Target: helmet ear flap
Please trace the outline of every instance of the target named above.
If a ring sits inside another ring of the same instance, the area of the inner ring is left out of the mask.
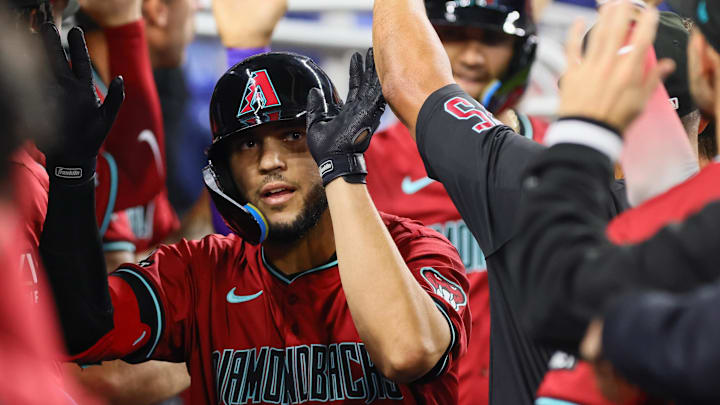
[[[490,94],[488,98],[481,100],[488,110],[497,115],[516,104],[525,92],[529,81],[530,70],[535,59],[537,48],[537,36],[531,35],[525,38],[519,39],[514,48],[513,56],[509,65],[511,68],[506,73],[500,81],[500,85]]]
[[[203,170],[203,180],[217,208],[225,222],[232,231],[248,242],[255,245],[263,242],[267,237],[269,229],[266,219],[257,207],[247,202],[242,200],[227,165],[222,158],[218,159],[213,157],[217,152],[213,153],[212,149],[218,150],[212,147],[209,153],[211,157],[209,164]]]

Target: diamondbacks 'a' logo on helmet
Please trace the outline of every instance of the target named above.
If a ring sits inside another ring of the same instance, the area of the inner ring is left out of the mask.
[[[266,69],[256,71],[251,72],[251,77],[246,86],[241,104],[239,108],[237,116],[238,118],[246,114],[256,112],[263,109],[282,105]]]
[[[434,293],[443,298],[447,303],[451,305],[454,310],[457,311],[462,307],[467,305],[467,297],[465,293],[459,285],[445,277],[432,267],[425,267],[421,269],[420,273],[433,289]]]

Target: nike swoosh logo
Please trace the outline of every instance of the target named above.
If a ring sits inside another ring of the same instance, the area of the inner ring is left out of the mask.
[[[161,154],[158,142],[154,134],[151,130],[147,129],[141,132],[138,137],[138,141],[147,143],[152,151],[158,173],[162,176],[164,173],[164,167],[163,167]]]
[[[251,295],[235,295],[236,288],[232,288],[228,293],[226,298],[229,303],[242,303],[247,302],[259,297],[263,292],[263,290]]]
[[[425,177],[418,180],[414,181],[407,175],[403,180],[401,186],[402,190],[405,194],[410,195],[414,194],[418,192],[424,188],[435,182],[435,180]]]

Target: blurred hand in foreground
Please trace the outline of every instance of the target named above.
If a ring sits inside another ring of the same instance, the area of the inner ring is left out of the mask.
[[[625,129],[643,110],[652,93],[663,79],[674,70],[674,63],[670,60],[662,60],[647,73],[643,68],[646,55],[655,38],[659,16],[656,8],[649,7],[640,11],[629,0],[618,0],[601,7],[598,23],[594,27],[584,56],[582,49],[584,25],[580,20],[573,25],[568,41],[566,54],[568,63],[568,70],[563,77],[558,114],[561,117],[581,117],[598,121],[610,125],[622,133]],[[636,15],[637,22],[632,24]]]

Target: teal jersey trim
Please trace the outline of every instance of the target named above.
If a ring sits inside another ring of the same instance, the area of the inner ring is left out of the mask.
[[[571,402],[550,398],[544,397],[536,398],[535,405],[578,405],[578,404]]]
[[[94,67],[93,67],[92,71],[95,84],[100,93],[100,94],[103,98],[107,95],[108,89],[102,79],[97,72]]]
[[[278,278],[285,283],[290,284],[297,279],[303,276],[308,274],[317,272],[328,269],[334,267],[338,265],[337,259],[331,261],[323,265],[288,276],[273,267],[266,258],[264,252],[264,248],[261,248],[261,254],[263,263],[267,270],[274,276]]]
[[[110,173],[110,188],[108,202],[103,219],[102,223],[99,229],[100,237],[104,237],[106,231],[109,226],[112,214],[113,213],[116,201],[118,188],[118,171],[116,162],[112,155],[106,152],[102,152],[102,154],[105,158],[107,160]]]
[[[522,113],[516,113],[517,116],[521,124],[521,131],[522,135],[531,140],[534,140],[534,130],[531,122],[529,118],[526,114]]]
[[[103,252],[114,252],[121,251],[136,252],[136,246],[132,242],[126,241],[118,241],[114,242],[103,243]]]
[[[162,313],[160,307],[159,301],[156,295],[154,290],[145,279],[145,278],[135,271],[127,268],[122,268],[115,271],[118,272],[123,272],[134,276],[138,278],[147,289],[149,291],[156,309],[158,323],[157,328],[157,334],[154,342],[150,349],[145,357],[149,359],[155,350],[158,344],[163,331],[162,330]]]

